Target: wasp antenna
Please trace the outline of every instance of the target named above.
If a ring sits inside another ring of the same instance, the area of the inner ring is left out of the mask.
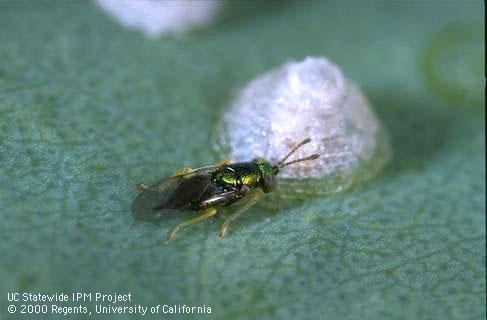
[[[309,156],[295,160],[285,163],[282,164],[278,167],[282,168],[290,165],[293,164],[300,162],[314,160],[320,157],[320,155],[318,154],[314,154]]]
[[[312,141],[310,140],[312,139],[308,138],[302,141],[297,145],[281,160],[277,163],[278,168],[279,167],[282,167],[284,162],[285,161],[298,149],[302,146]]]

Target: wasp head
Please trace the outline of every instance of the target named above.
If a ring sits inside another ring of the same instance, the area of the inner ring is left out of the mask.
[[[278,172],[278,167],[276,166],[271,165],[268,161],[262,158],[257,158],[252,161],[259,167],[259,169],[261,177],[261,186],[264,192],[266,193],[270,192],[274,190],[276,186],[276,181],[275,177]]]

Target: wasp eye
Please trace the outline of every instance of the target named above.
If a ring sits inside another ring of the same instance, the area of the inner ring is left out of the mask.
[[[265,193],[272,192],[275,188],[276,187],[276,183],[275,176],[273,175],[267,175],[263,178],[262,187],[262,188]]]

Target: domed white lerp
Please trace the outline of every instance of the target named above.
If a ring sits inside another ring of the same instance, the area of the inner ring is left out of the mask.
[[[311,137],[312,142],[298,150],[291,158],[297,158],[316,153],[321,155],[319,159],[300,163],[287,167],[279,174],[281,187],[284,192],[291,192],[321,194],[341,191],[360,181],[375,175],[389,158],[390,150],[386,134],[365,97],[357,86],[345,78],[337,66],[326,59],[309,57],[300,62],[290,62],[255,79],[246,86],[223,117],[218,138],[218,146],[228,156],[239,161],[248,161],[256,157],[263,157],[273,162],[280,161],[296,143]]]

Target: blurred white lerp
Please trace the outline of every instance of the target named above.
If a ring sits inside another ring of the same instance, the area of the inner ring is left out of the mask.
[[[221,0],[135,0],[96,0],[99,6],[124,26],[141,31],[149,37],[156,37],[165,33],[181,33],[193,28],[202,26],[210,22],[216,14],[221,3]]]

